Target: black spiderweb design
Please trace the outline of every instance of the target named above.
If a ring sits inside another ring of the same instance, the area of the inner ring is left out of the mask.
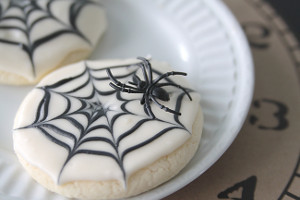
[[[167,121],[157,118],[154,119],[150,117],[140,104],[142,112],[145,112],[143,116],[128,110],[127,105],[133,101],[139,101],[142,94],[139,94],[135,97],[130,99],[123,97],[121,92],[115,90],[109,86],[102,90],[99,86],[104,84],[108,85],[110,80],[106,73],[106,68],[100,69],[91,68],[85,63],[84,70],[79,74],[75,76],[61,80],[53,84],[36,88],[43,92],[43,97],[37,108],[35,119],[32,124],[17,129],[24,129],[33,128],[37,129],[52,142],[64,148],[68,154],[58,176],[58,184],[65,168],[72,158],[79,154],[85,154],[108,157],[114,160],[118,165],[123,174],[124,182],[126,179],[126,170],[123,162],[125,157],[132,152],[152,142],[172,130],[177,129],[185,130],[189,134],[189,132],[180,121],[178,115],[170,114],[172,121]],[[149,138],[120,150],[120,143],[143,126],[155,121],[164,124],[164,129],[154,133]],[[138,64],[110,67],[111,71],[116,74],[116,78],[124,81],[131,81],[134,74],[138,72],[142,63],[136,63]],[[115,123],[127,115],[132,115],[141,117],[134,125],[117,136],[115,134]],[[118,100],[120,107],[116,109],[106,106],[105,98],[110,97]],[[181,89],[177,96],[175,108],[176,112],[180,110],[183,98],[186,94]],[[55,115],[51,114],[54,105],[58,104],[62,102],[66,105],[61,113]],[[60,122],[67,123],[69,127],[73,127],[73,131],[66,130]],[[98,143],[96,147],[86,147],[89,142]],[[163,73],[153,70],[154,76],[159,76]],[[102,149],[101,144],[111,147]],[[169,78],[164,81],[174,83]],[[89,91],[83,96],[82,91]],[[123,67],[131,70],[124,70],[120,71]],[[191,90],[186,88],[190,92]]]
[[[64,34],[72,34],[77,36],[88,43],[90,42],[81,32],[77,27],[76,22],[81,10],[88,4],[96,4],[95,2],[87,0],[65,0],[71,2],[68,10],[65,11],[68,12],[68,23],[67,23],[55,16],[52,10],[52,5],[62,0],[0,0],[0,43],[15,46],[22,49],[27,54],[32,66],[32,72],[33,76],[36,76],[36,70],[34,60],[34,54],[38,47]],[[33,30],[47,20],[50,20],[56,24],[61,26],[62,29],[54,30],[39,38],[33,40],[32,33]],[[9,38],[1,36],[12,31],[17,31],[15,32],[25,37],[25,41],[19,37],[11,37]]]

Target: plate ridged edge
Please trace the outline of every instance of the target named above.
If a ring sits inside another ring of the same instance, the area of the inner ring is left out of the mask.
[[[205,160],[206,164],[199,163],[192,161],[191,166],[187,166],[188,170],[184,170],[170,182],[168,182],[161,186],[153,190],[132,199],[160,199],[178,190],[194,180],[218,160],[231,144],[239,132],[247,116],[252,100],[254,89],[254,69],[251,52],[246,38],[240,26],[234,16],[225,5],[224,3],[219,0],[197,0],[193,1],[175,0],[156,0],[155,3],[162,9],[164,9],[176,15],[175,11],[180,9],[187,10],[182,12],[183,14],[177,16],[175,20],[182,18],[182,16],[191,16],[191,12],[187,12],[189,9],[194,10],[201,11],[200,5],[204,6],[203,14],[210,13],[217,21],[221,29],[225,30],[227,39],[231,43],[229,47],[234,59],[227,59],[234,62],[235,66],[233,72],[235,84],[232,89],[233,98],[229,98],[227,103],[224,103],[226,109],[233,113],[231,117],[223,116],[222,120],[223,126],[215,131],[218,134],[222,134],[222,132],[229,132],[231,136],[230,140],[216,149],[218,156],[212,158],[208,158]],[[185,19],[189,23],[181,26],[191,27],[189,26],[195,22],[195,18]],[[231,123],[231,126],[223,127],[227,123]],[[220,130],[224,127],[227,130]],[[213,41],[213,37],[209,40]],[[198,152],[201,151],[201,145],[200,148]],[[203,170],[199,170],[200,167]]]

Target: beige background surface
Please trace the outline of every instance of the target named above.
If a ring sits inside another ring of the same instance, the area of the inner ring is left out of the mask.
[[[300,54],[299,45],[283,21],[269,5],[261,0],[223,0],[235,15],[246,32],[252,51],[254,59],[256,82],[253,103],[245,123],[240,133],[234,142],[224,155],[206,172],[194,181],[184,188],[164,199],[166,200],[192,199],[238,199],[242,200],[261,199],[282,199],[287,200],[300,199],[300,121],[300,103],[299,72]]]

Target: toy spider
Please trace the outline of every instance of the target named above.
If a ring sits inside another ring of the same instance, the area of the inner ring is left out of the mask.
[[[163,74],[154,80],[152,78],[152,70],[150,62],[146,59],[142,57],[137,58],[144,61],[138,65],[141,67],[144,78],[144,81],[140,79],[137,75],[133,75],[133,82],[129,81],[128,83],[132,85],[132,86],[122,83],[115,78],[112,74],[110,68],[106,69],[108,75],[112,82],[111,81],[109,85],[116,90],[129,93],[143,93],[143,96],[140,102],[143,106],[145,103],[145,107],[148,115],[154,119],[155,117],[154,112],[153,114],[150,104],[151,100],[158,105],[162,109],[167,112],[177,115],[181,115],[181,113],[177,111],[171,109],[159,103],[157,99],[164,101],[169,101],[170,99],[168,92],[161,87],[168,86],[173,86],[179,88],[187,95],[190,100],[192,100],[191,96],[186,90],[186,89],[174,83],[169,82],[161,83],[158,82],[170,76],[180,75],[184,76],[188,75],[183,72],[178,72],[174,71]]]

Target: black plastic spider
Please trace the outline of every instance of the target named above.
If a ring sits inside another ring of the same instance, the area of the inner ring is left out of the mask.
[[[148,115],[154,119],[156,117],[153,113],[150,104],[151,100],[158,105],[162,109],[167,112],[177,115],[181,115],[181,113],[177,111],[171,109],[163,105],[156,100],[159,99],[165,101],[169,101],[170,97],[167,91],[161,87],[168,86],[173,86],[178,88],[182,90],[189,98],[192,101],[190,94],[186,90],[186,89],[174,83],[169,82],[161,83],[158,82],[170,76],[180,75],[184,76],[188,75],[183,72],[178,72],[174,71],[163,74],[154,80],[152,78],[152,70],[150,62],[145,58],[139,57],[137,58],[143,61],[143,62],[139,64],[142,70],[144,78],[144,81],[140,79],[137,75],[133,75],[133,82],[127,82],[134,86],[127,85],[117,80],[112,74],[110,68],[106,69],[108,75],[112,82],[111,81],[109,85],[116,90],[129,93],[143,93],[143,96],[140,102],[143,106],[145,103],[145,107]]]

